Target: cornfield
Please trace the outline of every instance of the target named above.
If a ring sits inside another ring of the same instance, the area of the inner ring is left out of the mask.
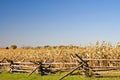
[[[78,54],[83,58],[92,59],[120,59],[120,44],[119,42],[115,45],[114,46],[109,43],[104,41],[100,43],[100,42],[97,41],[95,44],[88,45],[84,47],[85,46],[71,46],[73,45],[67,46],[51,46],[36,48],[25,48],[9,49],[5,49],[1,48],[0,51],[0,60],[4,59],[2,58],[6,58],[16,61],[26,62],[29,61],[37,61],[41,60],[51,62],[76,62],[76,60],[70,55],[73,55],[77,53]],[[96,65],[99,63],[97,62],[95,62],[93,63],[90,64]],[[107,64],[104,62],[101,65]],[[116,64],[114,65],[120,65],[118,64],[120,63]]]

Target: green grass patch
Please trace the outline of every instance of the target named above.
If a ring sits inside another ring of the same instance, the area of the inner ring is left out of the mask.
[[[59,74],[58,73],[53,75],[54,74],[44,75],[46,76],[41,76],[38,74],[32,74],[32,75],[28,77],[28,73],[13,73],[4,72],[0,73],[0,80],[59,80],[59,78],[63,76],[65,73]],[[83,76],[77,75],[70,75],[63,79],[64,80],[120,80],[120,79],[119,75],[118,77],[113,75],[107,76],[106,74],[104,77],[98,78],[93,77],[91,78],[87,78]]]

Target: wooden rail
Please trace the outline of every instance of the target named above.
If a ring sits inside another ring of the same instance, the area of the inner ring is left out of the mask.
[[[73,63],[75,62],[69,63],[63,63],[59,62],[56,62],[52,63],[42,63],[46,65],[50,64],[55,65],[53,64],[58,65],[62,64],[69,65],[74,65],[79,63]],[[13,63],[24,65],[33,65],[33,63],[29,62],[15,62]],[[9,65],[11,63],[0,63],[0,65]]]
[[[111,61],[116,62],[120,62],[120,59],[82,59],[85,61]]]
[[[65,63],[59,62],[54,62],[52,63],[43,63],[43,65],[50,65],[48,64],[55,65],[59,65],[58,67],[53,67],[55,68],[53,69],[63,69],[61,68],[59,68],[60,64],[61,65],[70,65],[67,67],[65,67],[68,68],[72,69],[76,67],[76,65],[80,65],[79,64],[78,62],[63,62]],[[26,68],[33,68],[33,69],[38,65],[33,64],[35,63],[29,62],[13,62],[18,65],[11,65],[15,67],[20,66]],[[97,62],[98,60],[99,62],[102,61],[100,62],[104,61],[108,62],[106,61],[110,62],[114,62],[119,63],[120,61],[120,59],[84,59],[86,58],[82,59],[85,61],[89,61],[87,62],[92,61],[90,62],[95,61]],[[102,70],[102,68],[107,69],[117,69],[118,70],[119,69],[120,71],[120,66],[118,65],[119,66],[114,65],[116,66],[92,66],[91,64],[91,68],[95,68],[94,69],[98,68]],[[11,63],[5,62],[1,62],[3,60],[0,60],[0,64],[2,66],[9,66],[10,64]],[[64,69],[66,68],[64,67],[63,68]],[[81,60],[80,62],[82,62]],[[28,67],[28,65],[29,65],[29,66]]]

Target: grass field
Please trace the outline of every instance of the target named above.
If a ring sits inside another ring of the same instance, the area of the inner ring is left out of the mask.
[[[57,80],[63,75],[65,74],[63,74],[59,75],[61,74],[57,74],[51,75],[52,74],[45,76],[41,76],[38,74],[32,74],[32,75],[28,77],[28,73],[13,73],[4,72],[0,73],[0,80]],[[85,76],[75,75],[71,75],[67,77],[62,80],[120,80],[120,77],[112,76],[114,75],[110,76],[105,76],[104,74],[104,77],[100,78],[94,78],[96,77],[89,78],[83,77]]]

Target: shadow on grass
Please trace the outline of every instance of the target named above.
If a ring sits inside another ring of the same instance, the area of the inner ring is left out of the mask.
[[[120,76],[96,76],[96,78],[120,78]]]

